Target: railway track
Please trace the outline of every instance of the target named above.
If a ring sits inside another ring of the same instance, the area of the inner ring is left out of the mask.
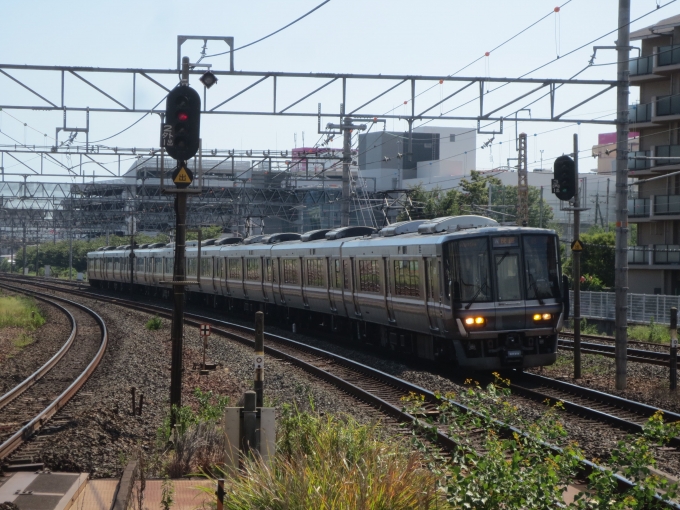
[[[553,402],[561,401],[566,411],[574,415],[596,421],[611,424],[619,428],[635,433],[641,433],[643,426],[651,416],[655,414],[660,409],[645,404],[570,383],[530,373],[524,373],[521,377],[511,383],[510,388],[513,394],[526,397],[542,403],[547,399]],[[665,421],[680,421],[680,414],[669,411],[663,410]],[[669,444],[672,448],[680,449],[680,438],[676,437],[671,440]]]
[[[35,458],[41,449],[39,444],[25,444],[59,411],[65,406],[87,381],[99,364],[107,347],[108,337],[106,325],[97,313],[83,305],[67,299],[1,283],[0,284],[5,289],[33,296],[37,299],[50,303],[61,310],[68,316],[72,326],[70,335],[59,351],[42,366],[27,378],[4,395],[0,396],[0,466],[4,465],[10,469],[20,469],[39,468],[42,464],[36,462]]]
[[[441,398],[428,390],[353,360],[277,335],[265,333],[265,355],[286,361],[339,388],[356,399],[377,409],[398,423],[411,423],[428,416],[436,419]],[[590,397],[578,397],[577,390],[559,384],[551,385],[551,380],[530,374],[524,374],[522,382],[513,384],[511,390],[524,397],[542,401],[546,398],[563,401],[568,412],[608,423],[634,431],[641,431],[641,424],[656,410],[648,406],[605,394],[599,394],[608,407],[597,406],[593,391]],[[185,313],[185,323],[194,326],[204,323],[210,324],[213,333],[247,345],[253,345],[254,329],[222,320],[193,313]],[[77,295],[165,317],[171,317],[170,308],[67,288],[49,286],[53,290]],[[415,416],[404,411],[402,398],[412,393],[424,396],[423,415]],[[440,448],[448,452],[458,447],[448,435],[446,425],[436,426],[433,441]],[[523,432],[509,425],[498,422],[501,434],[510,438],[514,434],[527,435]],[[485,430],[477,430],[467,439],[472,446],[481,444]],[[583,461],[582,468],[583,475],[602,468],[588,461]],[[474,410],[454,401],[448,401],[462,412],[476,414]],[[617,475],[619,486],[624,489],[631,487],[633,482]],[[676,503],[666,503],[669,508],[680,508]],[[637,404],[637,415],[623,409],[635,409]],[[627,402],[626,406],[616,400]]]
[[[668,352],[628,348],[627,351],[627,357],[628,361],[663,366],[670,366],[670,353]],[[581,352],[583,353],[599,355],[614,358],[615,356],[615,346],[612,344],[606,344],[581,341]],[[573,351],[574,347],[574,341],[566,339],[558,338],[558,347],[564,349]]]

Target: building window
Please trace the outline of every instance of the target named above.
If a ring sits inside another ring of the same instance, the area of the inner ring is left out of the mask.
[[[419,297],[420,293],[420,286],[418,261],[412,260],[400,260],[394,261],[395,295],[406,296]]]
[[[212,257],[203,257],[201,260],[201,277],[213,278],[213,268]]]
[[[307,279],[306,284],[307,286],[322,287],[324,286],[323,271],[323,259],[318,258],[316,259],[307,259],[306,262]]]
[[[455,142],[456,135],[454,134],[450,134],[450,142]]]
[[[228,278],[231,279],[241,280],[241,258],[228,258]]]
[[[360,290],[367,292],[380,292],[379,265],[377,260],[359,260],[359,276]]]
[[[298,269],[298,259],[283,259],[283,284],[299,284]]]
[[[247,280],[254,281],[261,281],[261,275],[260,258],[247,258],[246,261],[246,276]]]

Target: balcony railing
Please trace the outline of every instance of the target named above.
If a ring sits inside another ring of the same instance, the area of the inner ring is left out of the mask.
[[[654,215],[680,214],[680,195],[658,195],[654,197]]]
[[[678,158],[676,159],[655,159],[655,166],[667,165],[676,164],[680,164],[680,145],[665,145],[661,146],[655,146],[655,157],[661,157]]]
[[[673,45],[669,46],[664,46],[658,47],[658,58],[657,62],[658,66],[664,66],[669,65],[680,64],[680,45]]]
[[[654,245],[653,264],[680,264],[680,245]]]
[[[668,96],[657,99],[656,104],[656,116],[676,115],[680,115],[680,96]]]
[[[651,160],[647,159],[636,159],[636,157],[647,157],[651,156],[651,151],[629,151],[628,170],[641,170],[650,168]]]
[[[628,247],[628,264],[649,264],[649,259],[648,257],[649,249],[647,246],[638,246],[634,247]]]
[[[636,123],[651,122],[652,107],[652,103],[647,104],[643,104],[631,105],[629,108],[629,123]]]
[[[650,213],[650,199],[639,198],[637,199],[628,199],[628,211],[629,217],[649,217]]]
[[[637,76],[641,75],[652,74],[653,64],[653,56],[648,56],[646,57],[642,57],[630,60],[629,65],[629,72],[630,76]]]

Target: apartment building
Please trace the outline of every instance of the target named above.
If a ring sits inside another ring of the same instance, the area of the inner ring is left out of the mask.
[[[631,195],[628,202],[629,222],[638,226],[637,246],[629,250],[629,288],[632,293],[665,294],[680,294],[680,141],[679,134],[680,112],[680,14],[643,29],[631,33],[631,41],[641,41],[641,55],[630,61],[630,85],[640,87],[639,104],[629,106],[630,130],[639,132],[639,150],[629,153],[629,177],[636,180],[638,190],[636,196]]]

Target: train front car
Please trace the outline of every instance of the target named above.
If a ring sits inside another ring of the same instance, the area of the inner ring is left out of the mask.
[[[448,236],[442,247],[448,275],[448,293],[451,298],[453,323],[448,330],[453,332],[453,341],[456,357],[460,366],[480,370],[493,370],[505,368],[542,366],[554,363],[557,355],[557,337],[564,321],[563,292],[569,292],[561,285],[558,237],[552,230],[512,227],[495,227],[478,229],[457,235]]]

